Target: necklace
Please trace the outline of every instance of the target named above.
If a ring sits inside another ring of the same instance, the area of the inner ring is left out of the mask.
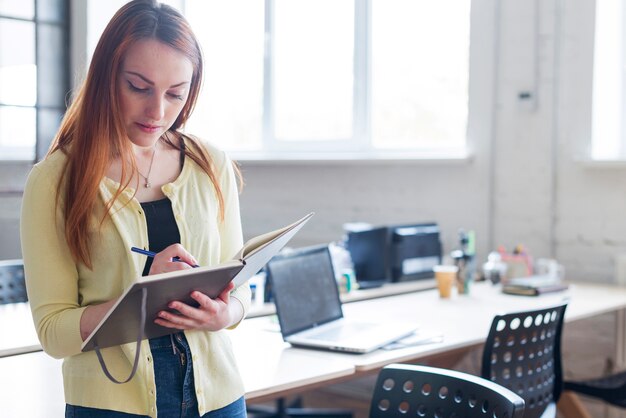
[[[149,166],[148,170],[147,175],[142,174],[137,167],[137,170],[138,174],[145,179],[144,187],[146,188],[150,188],[151,184],[149,178],[152,168],[157,148],[158,141],[156,142],[154,146]]]

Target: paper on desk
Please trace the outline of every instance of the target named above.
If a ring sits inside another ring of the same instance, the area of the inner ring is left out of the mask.
[[[414,346],[442,342],[443,340],[443,334],[439,333],[430,333],[416,332],[406,337],[391,343],[381,348],[387,350],[391,350],[404,348]]]

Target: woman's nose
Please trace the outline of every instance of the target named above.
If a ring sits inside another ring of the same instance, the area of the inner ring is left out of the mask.
[[[155,95],[150,100],[146,109],[146,115],[151,119],[155,121],[161,120],[164,116],[164,108],[165,104],[163,98],[159,96]]]

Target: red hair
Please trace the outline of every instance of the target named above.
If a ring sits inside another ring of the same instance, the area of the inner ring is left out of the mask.
[[[112,159],[119,157],[122,162],[122,182],[110,202],[106,202],[105,218],[115,201],[129,184],[136,169],[131,144],[124,127],[118,91],[118,78],[124,58],[131,45],[142,39],[154,39],[182,53],[192,63],[193,72],[187,101],[174,123],[163,137],[164,142],[170,146],[179,149],[182,134],[178,131],[191,115],[201,88],[203,63],[200,47],[186,19],[175,9],[152,0],[134,0],[121,7],[106,27],[95,49],[86,78],[66,113],[47,155],[60,150],[68,155],[63,181],[66,180],[64,216],[65,214],[65,236],[74,259],[92,268],[87,228],[89,219],[94,211],[100,184]],[[195,140],[186,136],[193,146],[184,147],[184,152],[207,173],[217,192],[221,219],[224,215],[223,195],[215,174],[210,156]],[[57,194],[62,193],[60,180]]]

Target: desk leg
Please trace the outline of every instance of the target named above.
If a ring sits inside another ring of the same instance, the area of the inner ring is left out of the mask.
[[[626,369],[626,309],[621,309],[616,312],[616,342],[615,365],[613,372]],[[622,417],[621,411],[613,407],[607,406],[609,418],[618,418]]]
[[[626,309],[622,309],[616,312],[616,365],[616,370],[621,370],[626,369]]]

